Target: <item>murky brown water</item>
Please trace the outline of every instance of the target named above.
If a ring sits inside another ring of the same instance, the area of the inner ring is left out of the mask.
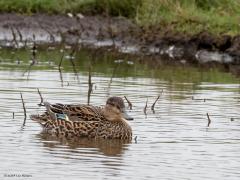
[[[27,118],[26,126],[22,128],[23,118],[23,111],[19,91],[23,93],[28,115],[42,111],[37,105],[40,101],[36,88],[40,89],[45,100],[50,102],[75,103],[87,103],[88,73],[79,66],[79,83],[75,75],[66,64],[62,72],[63,83],[60,79],[60,75],[53,62],[49,64],[45,63],[46,57],[37,67],[32,69],[28,78],[26,73],[23,77],[24,65],[15,65],[16,56],[12,55],[7,59],[5,53],[1,51],[0,78],[0,115],[1,119],[0,126],[0,179],[14,179],[7,176],[25,176],[17,179],[149,179],[240,179],[240,173],[240,145],[239,141],[240,123],[240,93],[238,80],[227,74],[218,72],[216,77],[211,73],[194,72],[195,76],[190,78],[188,70],[171,69],[166,71],[162,75],[145,68],[129,64],[119,69],[119,73],[116,73],[110,87],[109,82],[114,65],[109,65],[98,63],[92,75],[92,80],[94,84],[90,104],[103,105],[109,96],[127,96],[133,104],[133,109],[128,113],[136,119],[130,122],[133,129],[133,135],[137,137],[137,142],[133,141],[129,143],[118,141],[80,139],[78,142],[71,142],[61,141],[42,134],[40,126]],[[163,93],[155,107],[155,114],[150,110],[150,106],[163,89]],[[149,103],[146,117],[143,112],[147,98]],[[207,128],[207,111],[210,115],[212,122]],[[80,62],[84,61],[84,57],[79,57]],[[12,113],[16,113],[14,119]]]

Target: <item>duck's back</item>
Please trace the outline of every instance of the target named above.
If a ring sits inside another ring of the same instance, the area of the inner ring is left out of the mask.
[[[50,104],[48,103],[46,104],[47,110],[48,113],[50,111],[58,115],[61,114],[66,115],[70,121],[97,121],[104,120],[104,117],[102,112],[102,108],[98,106],[85,105],[77,104],[70,104],[66,105],[62,104]]]

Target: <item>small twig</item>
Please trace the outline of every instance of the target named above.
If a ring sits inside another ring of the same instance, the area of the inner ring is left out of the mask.
[[[134,141],[135,139],[135,143],[137,143],[137,136],[135,136]]]
[[[159,99],[162,93],[163,93],[163,89],[160,95],[159,94],[157,98],[151,107],[151,110],[154,111],[154,108],[156,103]]]
[[[130,110],[132,110],[132,103],[128,100],[126,96],[123,97],[126,99],[126,100],[128,104]]]
[[[230,121],[234,121],[234,118],[230,118]]]
[[[36,61],[36,59],[37,47],[35,41],[32,48],[32,57],[33,61]]]
[[[37,105],[41,106],[44,106],[43,102],[43,98],[39,89],[40,88],[37,88],[39,96],[40,96],[40,100],[41,100],[39,104]]]
[[[207,113],[208,122],[207,127],[209,127],[211,123],[211,120],[209,114]]]
[[[13,39],[14,42],[17,47],[18,47],[18,42],[17,41],[16,34],[12,26],[10,28],[12,33]]]
[[[147,98],[146,103],[144,109],[144,114],[147,115],[146,110],[147,110],[147,106],[148,100]]]
[[[64,56],[65,53],[63,52],[58,66],[59,70],[61,67]]]
[[[24,119],[23,126],[25,126],[26,120],[26,110],[25,105],[21,91],[20,93],[22,102],[24,113]]]
[[[87,103],[89,106],[90,102],[90,98],[92,91],[92,87],[91,74],[91,66],[89,66],[89,71],[88,84],[88,99]]]
[[[13,111],[12,116],[14,120],[15,117],[15,113]]]
[[[59,70],[60,79],[62,88],[63,86],[63,78],[61,68],[57,69]]]
[[[19,27],[15,27],[16,30],[19,36],[19,41],[22,42],[23,40],[23,38],[21,32],[18,28]]]

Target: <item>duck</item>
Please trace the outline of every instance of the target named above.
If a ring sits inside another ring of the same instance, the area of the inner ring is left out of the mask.
[[[115,139],[132,139],[132,129],[128,121],[134,119],[127,114],[124,102],[122,98],[114,96],[109,98],[108,98],[104,106],[99,106],[76,104],[60,104],[62,103],[51,104],[48,102],[43,103],[46,108],[45,112],[41,114],[31,115],[30,119],[40,124],[43,128],[44,133],[50,134],[54,136],[60,137],[71,138],[79,138],[83,137],[92,138]]]

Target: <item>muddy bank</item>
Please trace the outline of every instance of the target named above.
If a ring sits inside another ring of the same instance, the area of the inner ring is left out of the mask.
[[[121,17],[84,16],[80,14],[73,16],[70,14],[65,16],[63,15],[54,15],[36,14],[31,16],[27,16],[14,14],[0,14],[0,46],[5,47],[11,47],[20,48],[24,46],[31,46],[34,41],[37,44],[58,44],[62,43],[71,45],[78,44],[94,48],[103,47],[113,48],[118,51],[124,53],[136,54],[143,56],[165,57],[170,62],[185,64],[185,63],[210,64],[214,63],[218,64],[222,64],[228,69],[236,74],[240,74],[240,36],[233,37],[225,35],[219,36],[212,35],[206,32],[203,32],[193,36],[178,33],[174,33],[166,28],[142,28],[131,22],[131,21]]]

